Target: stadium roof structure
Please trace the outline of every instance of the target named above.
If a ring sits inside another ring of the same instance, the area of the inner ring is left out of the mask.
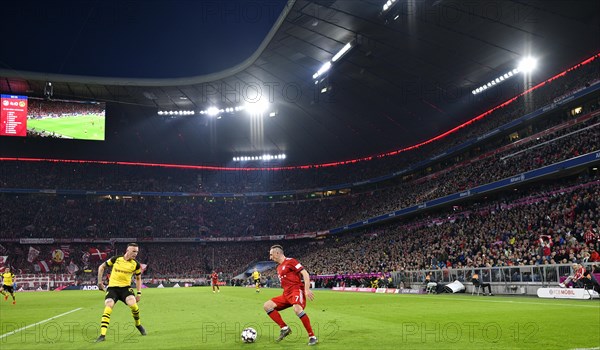
[[[75,156],[63,150],[52,155],[103,160],[148,161],[167,163],[229,165],[235,156],[286,153],[286,164],[314,164],[352,159],[393,151],[431,138],[518,94],[526,87],[541,81],[600,52],[600,1],[535,1],[363,0],[291,0],[284,3],[280,14],[256,50],[248,57],[236,57],[239,63],[229,68],[200,75],[154,78],[97,76],[92,59],[88,74],[71,75],[38,71],[36,66],[0,70],[0,89],[1,93],[42,96],[46,82],[53,82],[55,98],[108,101],[106,142],[86,143]],[[471,91],[517,66],[519,60],[530,55],[538,59],[538,69],[526,78],[519,76],[476,96]],[[268,113],[260,119],[243,113],[223,113],[220,119],[198,112],[212,107],[227,109],[258,100],[269,99]],[[22,140],[2,138],[0,156],[23,155]],[[201,46],[212,34],[184,32],[189,44]],[[157,111],[194,110],[194,116],[159,117]],[[224,57],[232,54],[225,44],[213,52]],[[50,157],[49,153],[30,149],[24,155]],[[177,57],[177,47],[155,47],[156,51],[166,51]],[[332,58],[348,44],[351,48],[333,63]],[[29,47],[35,47],[35,40],[47,40],[47,35],[29,39]],[[329,70],[313,78],[326,62],[331,62]],[[223,26],[241,26],[229,20]]]

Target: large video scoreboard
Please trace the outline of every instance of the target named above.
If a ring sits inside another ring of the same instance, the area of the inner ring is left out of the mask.
[[[99,140],[105,140],[105,116],[106,104],[102,102],[46,99],[16,95],[4,95],[0,96],[0,136],[31,137],[47,137],[68,139]]]

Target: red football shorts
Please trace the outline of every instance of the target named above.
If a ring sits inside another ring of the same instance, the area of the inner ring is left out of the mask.
[[[284,291],[284,294],[271,299],[276,305],[276,310],[282,310],[290,307],[296,304],[300,305],[304,309],[306,305],[306,300],[303,289],[299,288],[296,288],[289,291]]]

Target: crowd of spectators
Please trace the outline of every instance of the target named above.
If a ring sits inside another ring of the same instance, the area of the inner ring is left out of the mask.
[[[528,190],[505,194],[494,200],[483,200],[463,208],[454,207],[434,214],[426,214],[401,222],[394,222],[378,227],[347,234],[327,236],[323,239],[275,241],[206,243],[141,243],[139,260],[148,266],[145,274],[153,278],[173,276],[194,278],[214,270],[234,275],[240,273],[253,263],[268,260],[269,245],[280,243],[286,248],[286,255],[298,258],[311,273],[320,275],[366,273],[385,273],[407,270],[473,268],[561,264],[600,261],[600,179],[581,176],[576,179],[571,179],[552,184],[542,184]],[[70,244],[70,257],[60,264],[52,264],[52,252],[58,245],[33,245],[40,253],[36,260],[48,260],[53,272],[65,272],[71,260],[81,268],[87,266],[94,270],[100,262],[94,254],[90,255],[89,244]],[[34,265],[27,261],[29,244],[3,243],[2,248],[9,257],[9,265],[30,272]],[[125,249],[118,244],[95,246],[109,256],[121,252]]]
[[[560,189],[544,191],[523,197],[472,206],[462,213],[452,214],[452,218],[431,218],[402,225],[392,224],[370,234],[338,237],[332,237],[316,249],[308,249],[302,258],[313,272],[319,274],[333,274],[472,267],[492,267],[571,263],[575,261],[600,261],[600,235],[597,228],[600,223],[600,187],[597,180],[588,185],[571,190]],[[540,241],[541,236],[550,236],[553,244],[548,251]]]
[[[200,197],[143,197],[124,198],[90,196],[68,197],[44,195],[0,195],[0,215],[12,219],[1,222],[0,227],[3,237],[53,237],[57,236],[99,238],[122,237],[207,237],[272,235],[321,231],[345,225],[379,215],[505,178],[582,154],[597,151],[600,140],[598,118],[594,118],[581,125],[576,125],[538,139],[487,157],[465,162],[429,175],[417,174],[405,181],[397,181],[388,185],[344,196],[322,199],[277,203],[253,202],[242,199],[220,200],[210,200]]]

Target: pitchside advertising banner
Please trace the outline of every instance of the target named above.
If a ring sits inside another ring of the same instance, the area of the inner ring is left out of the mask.
[[[378,288],[356,287],[333,287],[332,289],[333,291],[348,292],[357,292],[370,293],[401,294],[424,294],[424,291],[419,289],[407,289],[401,288],[403,289],[389,288]]]
[[[589,290],[581,288],[538,288],[537,293],[538,297],[542,298],[563,299],[593,299],[599,298],[598,293],[593,290]]]
[[[27,126],[28,101],[26,96],[10,95],[0,95],[0,136],[19,136],[21,137],[26,136]]]
[[[98,291],[99,289],[97,285],[71,285],[67,287],[61,290],[93,290]]]

